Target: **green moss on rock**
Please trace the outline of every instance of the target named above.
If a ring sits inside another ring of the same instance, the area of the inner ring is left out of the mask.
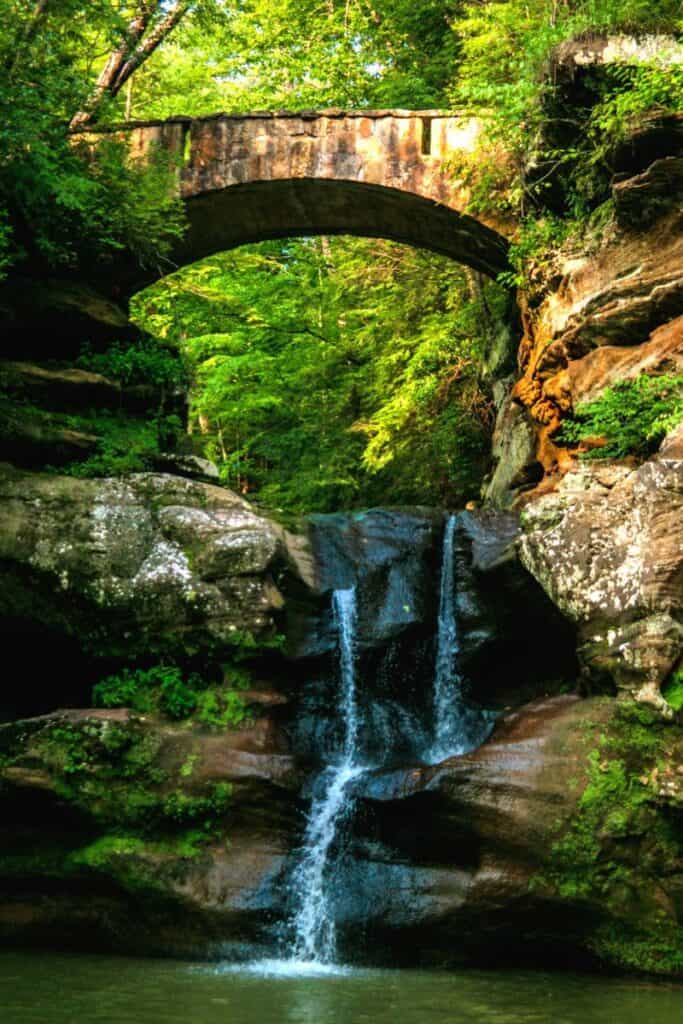
[[[585,945],[601,959],[615,966],[669,975],[683,973],[683,933],[667,883],[683,870],[682,839],[680,812],[683,802],[680,769],[683,758],[683,729],[633,702],[615,703],[614,715],[588,741],[594,745],[588,752],[585,782],[575,816],[563,826],[552,847],[548,866],[533,882],[548,888],[559,900],[585,906],[594,925],[585,938]]]

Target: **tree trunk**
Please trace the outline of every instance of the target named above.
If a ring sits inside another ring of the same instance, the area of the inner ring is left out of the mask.
[[[97,112],[106,98],[113,99],[139,67],[145,62],[172,31],[192,6],[192,0],[179,0],[164,13],[160,0],[153,0],[153,2],[141,3],[134,17],[129,24],[122,43],[109,57],[83,109],[77,112],[70,121],[70,130],[75,131],[84,129],[96,119]]]

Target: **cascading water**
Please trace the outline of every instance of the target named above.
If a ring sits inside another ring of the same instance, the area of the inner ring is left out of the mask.
[[[337,973],[348,969],[339,964],[337,929],[374,913],[368,901],[381,901],[387,893],[375,890],[378,878],[402,877],[403,866],[369,860],[362,833],[346,836],[359,795],[381,794],[392,770],[400,772],[419,761],[434,763],[475,748],[489,733],[493,717],[468,705],[458,670],[459,643],[457,610],[459,569],[458,516],[450,516],[443,533],[437,631],[433,634],[433,599],[428,590],[439,528],[435,519],[427,531],[412,520],[408,528],[397,516],[391,522],[402,543],[377,533],[377,522],[358,517],[352,521],[357,537],[346,519],[317,523],[318,554],[327,586],[335,586],[332,597],[332,632],[327,615],[321,618],[318,637],[336,645],[336,669],[333,675],[312,676],[293,739],[305,756],[320,758],[326,766],[312,784],[312,798],[301,847],[289,878],[288,900],[293,909],[286,928],[288,950],[285,960],[262,960],[252,966],[259,973],[301,976]],[[412,562],[404,554],[418,549],[420,556]],[[362,619],[357,606],[357,588],[361,598]],[[372,644],[384,645],[380,658]],[[362,668],[363,687],[357,685]],[[403,631],[393,632],[398,622]],[[370,537],[374,546],[363,543]]]
[[[459,639],[456,609],[455,540],[458,517],[452,514],[447,521],[444,533],[441,570],[433,699],[433,739],[426,758],[430,763],[436,763],[450,756],[461,754],[473,749],[482,743],[490,731],[492,723],[492,715],[468,706],[463,698],[462,679],[458,670]]]
[[[355,588],[334,591],[333,607],[339,645],[340,710],[344,732],[341,756],[322,773],[324,786],[321,795],[313,800],[308,819],[300,861],[294,873],[292,885],[301,904],[294,918],[294,959],[302,963],[333,964],[336,958],[336,926],[330,902],[329,872],[333,845],[342,824],[351,811],[352,803],[350,796],[353,781],[366,770],[358,761],[359,712],[356,696],[355,653],[356,599]]]

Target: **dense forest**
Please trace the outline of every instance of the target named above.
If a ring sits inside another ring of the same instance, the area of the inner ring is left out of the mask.
[[[116,0],[0,0],[0,275],[10,277],[25,271],[67,274],[93,268],[101,275],[123,258],[168,276],[133,299],[132,315],[145,335],[102,353],[85,346],[80,364],[133,382],[153,377],[170,388],[190,385],[189,427],[192,449],[217,461],[225,483],[276,508],[295,511],[420,501],[458,504],[477,497],[487,462],[494,416],[485,359],[493,344],[512,332],[510,290],[525,283],[534,261],[547,262],[554,247],[591,229],[609,214],[613,155],[628,131],[653,111],[678,110],[683,96],[683,66],[652,62],[614,65],[584,79],[581,96],[568,99],[554,61],[562,42],[601,31],[681,32],[679,0],[499,0],[427,0],[419,5],[401,0],[270,0],[127,3]],[[171,254],[184,229],[182,208],[170,186],[174,169],[161,159],[140,167],[113,136],[99,145],[95,160],[82,131],[125,121],[183,115],[327,107],[453,109],[481,116],[492,147],[503,144],[509,158],[475,168],[472,213],[517,223],[509,272],[493,283],[438,256],[381,240],[353,238],[294,239],[249,246],[177,271]],[[153,431],[147,422],[135,435],[100,422],[101,452],[73,470],[84,476],[144,467],[149,451],[184,430],[167,408]]]

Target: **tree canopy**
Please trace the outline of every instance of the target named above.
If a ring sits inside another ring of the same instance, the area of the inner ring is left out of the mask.
[[[579,101],[567,101],[553,69],[561,43],[601,32],[668,33],[679,39],[683,24],[679,0],[393,0],[0,0],[0,277],[26,272],[103,272],[118,259],[132,260],[166,277],[133,303],[138,324],[163,344],[177,346],[193,381],[190,421],[196,445],[216,457],[229,484],[291,511],[386,501],[445,501],[453,504],[475,496],[485,468],[492,409],[484,368],[488,346],[505,333],[504,290],[434,256],[374,239],[293,239],[253,246],[179,270],[170,259],[184,226],[183,210],[173,188],[176,168],[160,157],[137,164],[116,136],[100,137],[95,156],[87,133],[129,119],[244,111],[337,107],[453,108],[480,116],[493,143],[504,147],[510,159],[478,165],[471,212],[510,218],[519,225],[513,251],[515,270],[502,284],[523,284],[527,265],[609,203],[615,145],[645,117],[682,109],[683,66],[658,59],[618,65],[584,77]]]

